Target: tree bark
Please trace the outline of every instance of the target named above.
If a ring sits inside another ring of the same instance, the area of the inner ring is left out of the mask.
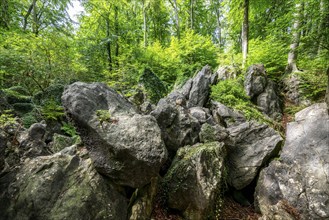
[[[194,28],[194,0],[190,0],[190,29],[193,30]]]
[[[143,26],[144,38],[143,36],[144,42],[144,47],[146,48],[148,44],[147,39],[147,19],[146,8],[147,6],[145,4],[145,0],[143,0]]]
[[[176,34],[179,40],[180,38],[180,27],[179,12],[177,2],[176,0],[169,0],[169,1],[173,7],[175,13],[176,29]]]
[[[106,49],[108,57],[107,59],[108,61],[108,65],[109,71],[112,71],[112,61],[111,48],[110,31],[110,21],[108,17],[110,15],[107,15],[106,22],[106,37],[107,41],[106,45]]]
[[[290,46],[290,50],[288,54],[288,64],[286,68],[286,72],[288,73],[292,73],[298,71],[297,63],[298,49],[300,41],[301,34],[301,30],[302,18],[302,10],[303,6],[302,3],[297,3],[295,7],[294,20],[293,26],[292,29],[292,42]]]
[[[115,18],[114,16],[115,22],[115,32],[116,36],[115,53],[116,60],[115,61],[116,66],[118,66],[119,62],[118,64],[119,48],[119,27],[118,8],[116,5],[114,9],[115,11]]]
[[[325,100],[327,104],[328,114],[329,116],[329,67],[328,65],[327,74],[328,79],[327,84],[327,89],[326,93]]]
[[[249,0],[244,0],[243,8],[244,10],[243,17],[242,34],[242,59],[243,57],[242,66],[244,68],[246,66],[248,53],[248,49],[249,31]]]
[[[33,3],[33,21],[32,30],[36,37],[37,35],[38,37],[39,31],[38,16],[37,7],[36,0],[33,0],[32,5]]]

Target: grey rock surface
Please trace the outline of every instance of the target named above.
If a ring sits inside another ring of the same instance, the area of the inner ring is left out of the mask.
[[[77,155],[72,156],[59,153],[51,156],[43,156],[24,161],[20,169],[3,176],[0,179],[0,205],[1,219],[23,220],[34,219],[48,219],[52,220],[63,219],[111,219],[115,220],[119,219],[126,220],[126,209],[127,205],[124,196],[117,192],[116,187],[105,181],[94,169],[90,159],[83,160]]]
[[[161,132],[157,123],[154,117],[149,115],[139,115],[130,103],[124,98],[104,84],[100,83],[95,83],[89,84],[78,82],[67,87],[62,96],[62,102],[67,113],[74,121],[83,141],[87,146],[92,160],[97,171],[109,177],[118,184],[129,186],[135,188],[140,187],[150,182],[150,179],[158,174],[160,168],[167,158],[167,151],[161,137]]]
[[[227,164],[228,168],[228,181],[234,188],[238,190],[242,189],[251,183],[255,178],[260,170],[270,158],[276,156],[281,148],[282,137],[273,129],[264,124],[260,124],[254,121],[249,121],[236,126],[228,128],[229,135],[228,139],[225,143],[227,144],[228,154]]]
[[[211,109],[214,120],[216,123],[226,127],[234,126],[242,123],[246,121],[246,119],[243,114],[240,113],[220,103],[215,101],[211,101]]]
[[[270,117],[276,120],[280,120],[282,117],[282,109],[280,97],[278,95],[276,91],[278,91],[274,82],[268,79],[266,88],[265,89],[262,93],[257,96],[257,106],[259,106],[261,111]]]
[[[313,105],[297,113],[295,122],[288,123],[286,137],[286,141],[279,159],[271,162],[269,166],[262,171],[258,181],[255,195],[255,199],[262,214],[268,218],[284,219],[286,215],[290,215],[292,219],[296,219],[296,216],[301,219],[329,219],[329,122],[329,117],[326,111],[325,103]],[[295,215],[291,216],[290,210],[295,210]]]
[[[222,198],[220,197],[224,175],[224,159],[226,155],[226,150],[223,143],[213,142],[212,143],[202,144],[180,148],[168,172],[164,178],[164,186],[166,190],[168,203],[169,207],[176,209],[181,211],[186,219],[215,219],[216,204],[220,204]]]
[[[267,84],[267,80],[266,73],[264,66],[265,65],[257,64],[249,67],[246,74],[244,84],[246,94],[252,98],[257,96],[263,92],[264,91]]]

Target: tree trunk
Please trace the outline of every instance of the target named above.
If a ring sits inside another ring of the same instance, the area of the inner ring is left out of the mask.
[[[294,20],[292,31],[292,42],[290,46],[290,50],[288,54],[288,64],[286,68],[286,72],[288,73],[292,73],[298,71],[297,62],[298,49],[300,41],[301,31],[300,32],[302,21],[302,10],[303,6],[302,3],[297,3],[295,7]]]
[[[318,28],[318,42],[317,40],[318,46],[318,52],[317,50],[318,55],[320,55],[322,50],[322,46],[324,42],[324,39],[325,35],[324,31],[326,27],[326,22],[328,22],[329,17],[326,13],[327,9],[328,11],[329,9],[326,4],[324,0],[321,0],[320,3],[319,9],[320,13],[319,12],[320,16]]]
[[[118,8],[119,7],[115,6],[115,18],[114,16],[115,22],[115,30],[116,38],[115,53],[116,60],[115,61],[116,66],[118,66],[119,62],[118,64],[119,48],[119,27]]]
[[[249,26],[249,0],[244,0],[243,8],[244,10],[243,18],[242,33],[242,54],[243,58],[242,65],[243,69],[246,65],[247,61],[248,50]]]
[[[110,32],[110,21],[108,17],[110,15],[107,15],[106,22],[106,37],[107,41],[106,45],[106,49],[108,57],[107,59],[108,61],[108,65],[109,71],[112,71],[112,62],[111,49]]]
[[[190,29],[193,30],[194,28],[194,0],[190,0]]]
[[[36,35],[34,36],[38,36],[39,32],[39,28],[38,19],[37,7],[36,0],[33,0],[32,4],[33,6],[33,19],[32,32]]]
[[[148,43],[147,40],[147,19],[146,8],[147,6],[145,4],[145,0],[143,0],[143,27],[144,35],[143,40],[144,38],[144,47],[146,48]]]
[[[327,74],[328,79],[327,86],[326,96],[325,100],[327,104],[328,114],[329,116],[329,67],[328,65]]]
[[[173,7],[175,13],[176,29],[176,34],[179,40],[180,38],[180,27],[179,12],[177,2],[176,0],[169,0],[169,1]]]

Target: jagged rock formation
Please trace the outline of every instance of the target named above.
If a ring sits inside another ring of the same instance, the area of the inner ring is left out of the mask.
[[[276,83],[267,78],[266,71],[263,65],[257,64],[258,65],[253,65],[248,68],[245,78],[244,84],[246,93],[254,102],[258,106],[259,106],[261,111],[270,117],[277,120],[282,118],[282,106],[280,98],[277,93]]]
[[[98,83],[89,84],[78,82],[67,87],[63,94],[62,99],[63,105],[81,133],[81,137],[88,149],[92,160],[97,171],[109,177],[118,184],[132,187],[134,188],[141,187],[149,183],[151,178],[157,175],[161,166],[165,161],[167,157],[167,151],[161,138],[160,130],[154,118],[149,115],[139,115],[130,103],[124,98],[104,84]]]
[[[328,219],[329,217],[329,152],[329,117],[327,113],[325,103],[313,105],[297,113],[295,117],[295,121],[288,124],[286,137],[286,141],[279,159],[271,162],[269,166],[262,171],[257,185],[255,197],[259,208],[265,218],[266,219]]]
[[[162,136],[167,148],[170,150],[175,151],[179,148],[188,145],[193,145],[199,141],[199,133],[201,128],[201,124],[208,120],[207,116],[207,112],[201,113],[203,110],[199,108],[204,106],[208,100],[210,91],[212,71],[209,66],[205,66],[193,79],[189,79],[182,87],[182,88],[172,92],[167,97],[160,100],[155,110],[150,113],[156,118],[156,119],[161,129]],[[203,117],[199,114],[203,114]]]
[[[145,107],[144,115],[139,114],[143,103],[138,103],[140,109],[136,110],[129,101],[102,83],[88,83],[77,82],[67,87],[62,96],[62,102],[68,116],[75,126],[83,141],[76,145],[72,138],[60,135],[60,124],[40,123],[34,124],[27,130],[16,123],[0,127],[0,219],[154,219],[154,207],[175,210],[176,215],[188,219],[220,219],[224,192],[228,188],[234,198],[242,197],[241,204],[252,204],[244,194],[250,187],[252,193],[259,176],[255,199],[264,220],[277,218],[286,219],[298,218],[307,219],[329,219],[328,196],[328,157],[328,123],[328,116],[325,111],[325,104],[316,105],[304,110],[296,115],[296,121],[288,125],[287,141],[279,159],[277,160],[281,147],[282,137],[275,130],[264,124],[247,120],[243,114],[220,103],[209,99],[210,87],[218,80],[236,77],[226,71],[213,73],[207,65],[193,78],[158,102],[157,106]],[[280,103],[274,84],[267,78],[264,66],[254,65],[248,69],[246,81],[246,91],[263,112],[274,118],[281,115]]]
[[[94,169],[90,159],[85,160],[74,154],[70,155],[61,152],[50,156],[39,157],[26,161],[16,172],[1,178],[0,179],[1,196],[0,205],[1,219],[10,219],[14,220],[31,219],[111,219],[115,220],[120,219],[126,219],[126,205],[125,197],[118,192],[115,187],[107,183]]]
[[[226,154],[224,143],[214,142],[203,144],[196,144],[198,145],[184,147],[179,149],[170,169],[164,178],[164,188],[166,192],[169,206],[170,207],[181,211],[186,219],[214,219],[216,214],[216,208],[219,209],[222,201],[221,193],[225,176],[225,168],[224,161]]]
[[[307,99],[303,96],[303,92],[300,86],[302,82],[302,81],[301,77],[296,74],[289,74],[289,75],[285,77],[283,81],[284,87],[284,92],[287,99],[291,102],[296,105],[310,105],[311,101]]]

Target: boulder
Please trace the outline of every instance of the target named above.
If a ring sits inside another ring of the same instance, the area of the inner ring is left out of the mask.
[[[74,144],[75,142],[73,138],[66,136],[55,133],[53,137],[53,140],[49,145],[50,150],[54,153],[56,153],[64,149],[65,148],[70,146]]]
[[[189,108],[198,106],[203,107],[206,103],[208,100],[210,92],[211,81],[212,71],[209,65],[203,67],[201,71],[193,78],[192,82],[192,86],[189,93],[188,103],[187,107],[188,106]]]
[[[277,91],[276,85],[273,81],[269,80],[268,79],[267,85],[265,89],[257,98],[257,105],[261,111],[270,117],[276,120],[280,120],[282,117],[282,107],[280,98],[277,93],[276,91]]]
[[[10,173],[4,176],[0,177],[0,210],[2,219],[20,220],[27,219],[109,219],[115,220],[119,219],[126,220],[126,210],[127,206],[125,197],[118,192],[115,186],[110,184],[94,170],[92,163],[90,159],[83,160],[77,155],[70,155],[59,153],[51,156],[42,156],[29,160],[25,160],[21,168],[14,173]]]
[[[156,119],[161,129],[162,137],[168,150],[175,151],[179,148],[186,145],[192,145],[198,142],[199,138],[200,124],[198,120],[192,116],[186,107],[171,104],[167,100],[163,99],[158,103],[157,108],[153,111],[151,113]]]
[[[23,154],[23,157],[30,157],[43,156],[51,154],[44,140],[44,137],[46,133],[46,125],[41,123],[34,123],[26,132],[22,132],[19,137],[20,147],[21,150]]]
[[[152,178],[151,183],[141,188],[136,190],[131,198],[130,202],[130,206],[128,208],[128,215],[130,220],[142,220],[151,219],[153,208],[156,198],[158,192],[159,182],[159,178],[155,177],[156,178]]]
[[[198,142],[201,124],[208,120],[212,120],[208,111],[203,108],[208,101],[210,91],[212,72],[209,66],[205,66],[194,78],[188,80],[182,87],[175,90],[166,97],[159,101],[155,109],[155,110],[150,113],[156,118],[161,130],[163,139],[166,145],[169,150],[175,151],[180,147],[187,145],[192,145]]]
[[[266,72],[263,64],[257,64],[249,67],[246,74],[244,84],[246,94],[252,98],[256,97],[264,91],[267,84],[267,79]]]
[[[325,103],[315,104],[297,113],[295,118],[295,122],[287,123],[286,141],[279,158],[270,163],[270,165],[261,172],[257,185],[255,195],[255,200],[258,207],[265,219],[290,219],[285,216],[290,216],[291,219],[329,219],[329,183],[328,179],[329,173],[329,117],[326,111]]]
[[[225,127],[228,127],[237,125],[242,123],[246,121],[246,119],[243,114],[240,113],[220,103],[215,101],[211,101],[211,109],[213,117],[216,123]]]
[[[255,178],[260,170],[270,158],[276,156],[281,148],[282,137],[273,129],[264,124],[260,124],[254,121],[249,121],[227,129],[229,136],[226,142],[228,151],[228,161],[227,165],[228,169],[228,183],[239,191],[249,185]]]
[[[200,137],[200,142],[204,143],[218,141],[218,142],[223,141],[228,137],[228,131],[223,127],[217,124],[213,125],[211,125],[207,123],[206,123],[202,125],[201,130],[199,135]]]
[[[301,82],[302,84],[302,80],[299,75],[294,74],[290,74],[286,76],[283,81],[284,87],[284,91],[286,98],[294,104],[297,105],[310,105],[311,102],[302,95],[302,90],[300,87]]]
[[[64,92],[62,98],[62,102],[65,109],[70,118],[74,121],[83,141],[86,145],[91,157],[98,172],[109,177],[118,184],[128,186],[135,188],[141,187],[149,183],[152,177],[157,176],[161,166],[166,161],[167,155],[167,151],[161,137],[161,132],[154,117],[149,115],[139,115],[133,107],[128,101],[106,85],[101,83],[95,83],[89,84],[77,82],[68,86]]]
[[[214,219],[217,211],[219,211],[222,200],[221,196],[223,191],[223,185],[225,176],[224,159],[226,155],[225,147],[223,143],[215,142],[210,143],[199,144],[192,146],[187,146],[179,149],[169,170],[165,176],[163,182],[164,191],[167,193],[167,202],[169,207],[180,211],[186,219]]]
[[[256,64],[258,65],[253,65],[249,67],[245,76],[245,80],[244,85],[246,93],[251,99],[254,104],[256,104],[263,113],[275,120],[281,120],[282,116],[282,102],[277,92],[278,91],[277,86],[272,80],[268,79],[264,65],[260,64]]]
[[[222,66],[217,69],[216,73],[218,77],[218,81],[230,79],[234,79],[240,74],[240,70],[237,67],[233,66]]]

